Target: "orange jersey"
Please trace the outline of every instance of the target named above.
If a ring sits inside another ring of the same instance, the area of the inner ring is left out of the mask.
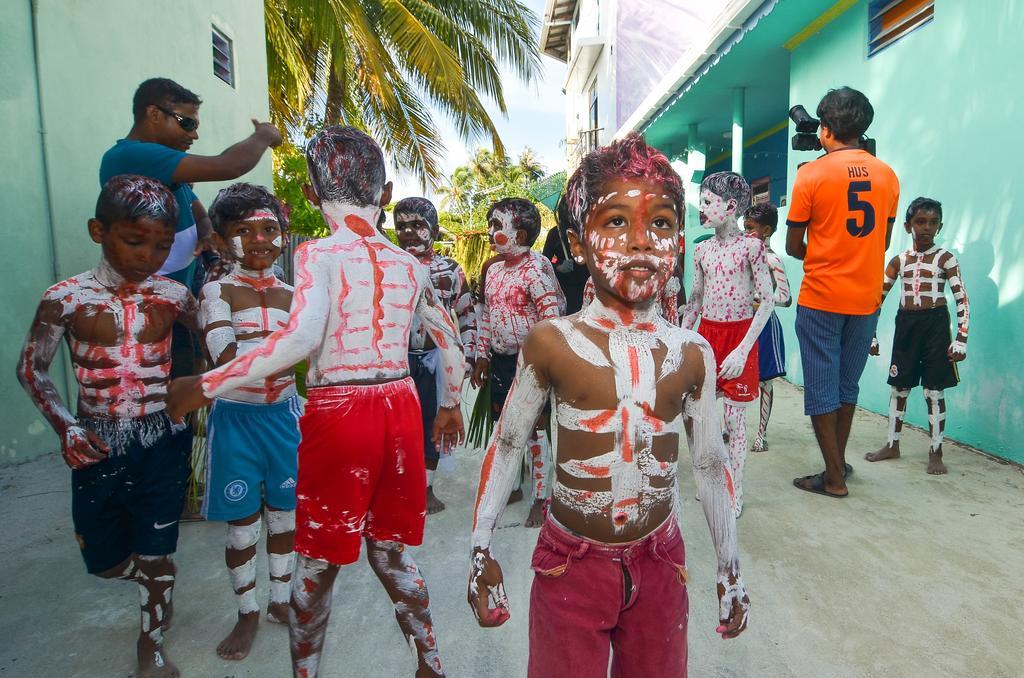
[[[797,304],[814,309],[850,315],[865,315],[875,312],[881,304],[887,230],[895,219],[899,196],[899,182],[893,170],[886,164],[863,150],[851,148],[834,151],[799,168],[794,184],[787,221],[788,226],[808,229],[807,251],[804,261],[804,276]]]

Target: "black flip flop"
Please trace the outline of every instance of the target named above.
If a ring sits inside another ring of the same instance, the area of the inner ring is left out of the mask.
[[[837,494],[827,491],[824,484],[824,473],[793,479],[793,485],[798,489],[808,492],[822,495],[834,498],[846,498],[849,494]],[[811,480],[810,487],[806,486],[800,481]]]

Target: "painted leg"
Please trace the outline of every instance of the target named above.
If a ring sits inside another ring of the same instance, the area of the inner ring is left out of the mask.
[[[260,536],[262,525],[259,511],[251,516],[237,521],[229,521],[228,526],[225,553],[225,561],[229,570],[230,578],[238,603],[238,616],[235,626],[217,647],[216,651],[221,658],[231,660],[242,660],[249,654],[258,629],[260,611],[255,597],[256,545]]]
[[[270,600],[267,611],[267,620],[276,623],[287,624],[291,583],[295,562],[294,542],[295,538],[295,512],[273,509],[267,505],[266,510],[267,534],[267,550],[269,566],[270,590]]]
[[[292,661],[294,678],[316,678],[329,619],[333,586],[340,566],[299,555],[292,580],[289,625]]]
[[[734,486],[735,498],[734,510],[737,517],[742,513],[743,503],[743,491],[742,487],[744,468],[747,451],[745,420],[745,408],[725,402],[725,418],[729,439],[729,452]]]
[[[947,474],[947,469],[942,460],[942,446],[946,415],[946,408],[943,390],[924,389],[924,393],[928,409],[928,415],[931,438],[931,442],[929,450],[929,461],[927,469],[927,473],[934,475]]]
[[[773,385],[771,380],[760,382],[760,415],[758,433],[750,451],[757,453],[768,451],[768,445],[766,435],[766,431],[772,410],[773,400]]]
[[[889,415],[889,427],[887,443],[880,450],[864,455],[867,461],[872,462],[900,457],[900,451],[899,440],[903,425],[908,397],[910,393],[910,389],[901,389],[893,387],[891,393]]]
[[[418,667],[415,675],[419,678],[443,676],[443,670],[436,643],[429,606],[429,594],[424,580],[416,563],[403,545],[396,542],[371,540],[366,540],[368,562],[387,592],[395,607],[395,615],[401,630],[417,655]]]
[[[535,430],[528,443],[533,502],[525,524],[526,527],[540,527],[544,521],[543,505],[548,493],[548,478],[551,455],[550,444],[545,430]]]
[[[149,556],[139,555],[135,557],[137,568],[135,578],[139,585],[141,614],[141,631],[137,644],[138,670],[135,675],[139,678],[176,678],[180,675],[178,669],[168,658],[163,646],[163,630],[170,606],[175,577],[175,567],[170,556]]]
[[[445,510],[446,506],[441,500],[437,498],[433,491],[433,480],[439,461],[438,459],[428,459],[425,461],[426,467],[426,475],[427,489],[426,508],[427,514],[435,514]]]

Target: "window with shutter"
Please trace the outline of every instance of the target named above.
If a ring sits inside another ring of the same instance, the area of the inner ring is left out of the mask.
[[[872,0],[869,4],[868,14],[869,18],[869,32],[868,57],[873,56],[916,29],[930,22],[934,15],[934,0]]]
[[[234,75],[233,48],[232,41],[215,27],[212,27],[212,34],[213,69],[216,76],[233,87],[234,85]]]

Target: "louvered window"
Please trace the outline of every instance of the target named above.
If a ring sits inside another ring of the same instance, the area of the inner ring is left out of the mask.
[[[229,85],[234,86],[234,71],[233,48],[232,41],[215,27],[212,30],[212,43],[213,65],[214,74]]]
[[[934,0],[872,0],[869,4],[869,33],[868,56],[872,56],[891,45],[906,35],[932,21],[934,14]]]

